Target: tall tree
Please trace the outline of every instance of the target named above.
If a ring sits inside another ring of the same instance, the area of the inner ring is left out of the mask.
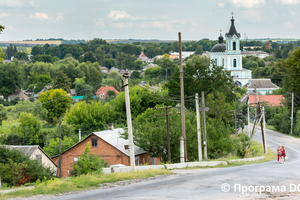
[[[67,92],[62,89],[51,89],[53,90],[48,90],[44,92],[39,95],[39,101],[44,104],[42,106],[47,109],[48,113],[48,118],[50,122],[57,122],[58,118],[64,115],[67,109],[68,108],[69,108],[72,101],[71,97],[69,96]]]
[[[61,71],[59,71],[53,85],[53,89],[60,89],[60,88],[67,92],[70,92],[71,82],[70,82],[71,80]]]

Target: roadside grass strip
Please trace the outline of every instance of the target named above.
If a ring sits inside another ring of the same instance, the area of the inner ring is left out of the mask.
[[[63,178],[61,179],[55,178],[52,180],[44,180],[43,182],[37,181],[34,189],[29,189],[19,190],[12,192],[0,195],[0,199],[2,200],[10,198],[25,197],[30,197],[36,195],[56,195],[69,192],[80,191],[88,189],[95,189],[101,186],[106,183],[113,183],[119,181],[131,180],[140,179],[144,179],[157,176],[158,175],[163,175],[174,174],[174,172],[168,170],[162,169],[151,169],[149,170],[117,173],[107,174],[91,174],[74,177]]]

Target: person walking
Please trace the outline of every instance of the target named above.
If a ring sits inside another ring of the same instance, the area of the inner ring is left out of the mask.
[[[279,164],[279,160],[281,157],[281,153],[282,149],[281,151],[281,145],[279,145],[277,151],[278,158],[277,159],[277,160]]]
[[[281,146],[281,163],[285,163],[285,159],[286,153],[284,146]]]

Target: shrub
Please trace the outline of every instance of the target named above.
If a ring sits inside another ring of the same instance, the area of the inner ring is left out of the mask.
[[[274,120],[273,119],[269,119],[267,122],[268,125],[274,125]]]
[[[87,143],[84,153],[82,154],[74,164],[73,166],[73,170],[70,171],[71,176],[79,176],[85,174],[98,173],[102,173],[102,168],[108,166],[108,164],[102,159],[101,159],[95,155],[89,154],[90,150],[91,152],[90,143]]]
[[[0,175],[3,182],[10,186],[18,186],[27,183],[35,182],[38,179],[50,179],[53,177],[54,173],[51,168],[45,167],[38,161],[29,159],[29,157],[24,155],[23,153],[19,151],[14,149],[10,149],[0,145]]]

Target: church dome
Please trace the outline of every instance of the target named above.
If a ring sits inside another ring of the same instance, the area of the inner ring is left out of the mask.
[[[226,48],[226,46],[223,42],[223,38],[221,34],[219,37],[219,43],[213,46],[211,50],[211,52],[225,52]]]

